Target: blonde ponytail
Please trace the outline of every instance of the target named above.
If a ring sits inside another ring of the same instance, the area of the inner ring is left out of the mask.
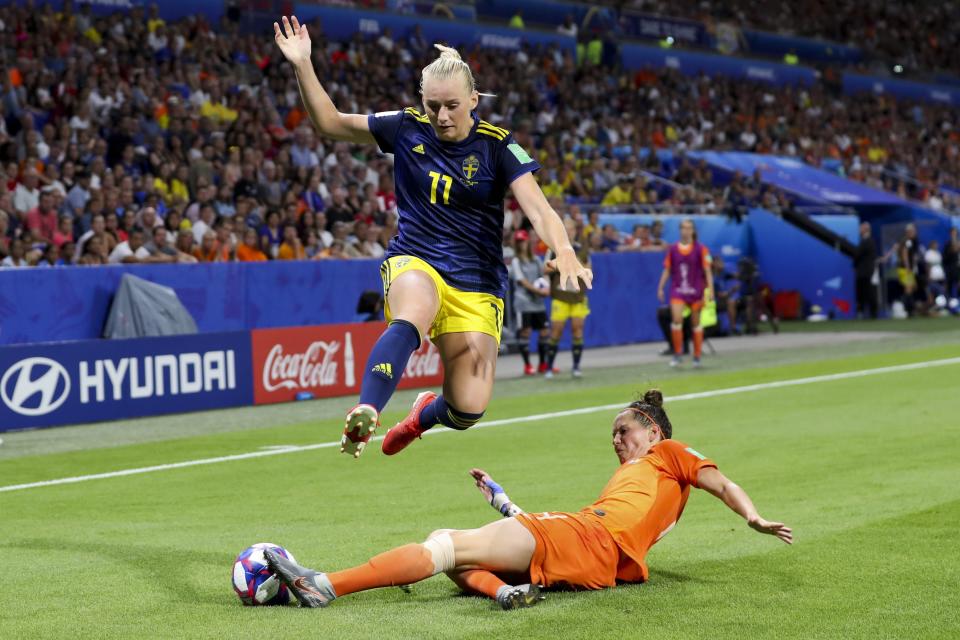
[[[440,51],[440,55],[422,70],[420,85],[422,93],[424,79],[427,75],[439,80],[451,78],[458,76],[462,78],[469,93],[477,92],[475,79],[469,66],[462,58],[456,49],[435,42],[434,47]],[[493,94],[482,93],[479,95],[492,96]]]

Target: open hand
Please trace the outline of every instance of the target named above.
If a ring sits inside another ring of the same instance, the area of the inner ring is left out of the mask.
[[[497,486],[491,477],[482,469],[475,468],[470,470],[470,474],[474,479],[476,485],[488,503],[492,503],[494,490],[490,485]]]
[[[301,25],[295,15],[289,19],[285,16],[281,18],[282,26],[274,21],[275,39],[276,43],[287,60],[294,64],[309,62],[311,57],[311,43],[306,25]]]
[[[580,281],[582,280],[587,289],[592,289],[592,270],[583,266],[573,252],[563,254],[548,261],[545,266],[545,272],[549,274],[558,271],[560,275],[559,286],[562,291],[582,291]]]
[[[747,521],[749,526],[758,532],[775,536],[787,544],[792,544],[793,540],[792,529],[783,523],[768,521],[758,516]]]

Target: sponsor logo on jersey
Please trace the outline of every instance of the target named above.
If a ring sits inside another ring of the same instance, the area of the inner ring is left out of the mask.
[[[425,154],[425,150],[423,144],[418,144],[412,148],[412,151],[419,154]]]

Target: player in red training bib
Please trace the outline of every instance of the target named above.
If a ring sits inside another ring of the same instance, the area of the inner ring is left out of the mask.
[[[700,367],[703,341],[703,329],[700,323],[700,316],[705,298],[710,299],[713,295],[713,280],[709,250],[695,239],[695,229],[692,220],[684,219],[680,225],[680,241],[669,246],[664,262],[664,269],[658,285],[658,298],[661,303],[665,301],[664,288],[669,278],[670,284],[670,292],[671,330],[674,353],[671,366],[678,366],[681,361],[683,345],[683,315],[686,308],[690,309],[694,348],[693,367]]]
[[[541,600],[540,586],[576,589],[598,589],[616,586],[620,582],[645,582],[649,575],[646,560],[647,551],[678,524],[692,487],[704,489],[746,520],[750,528],[792,544],[792,530],[783,523],[762,519],[746,492],[720,472],[714,462],[689,446],[672,439],[672,426],[663,408],[663,397],[658,390],[649,390],[641,401],[633,402],[618,413],[613,423],[612,444],[620,464],[595,502],[576,512],[527,513],[516,506],[486,472],[476,468],[470,472],[486,498],[505,518],[472,530],[437,529],[421,544],[407,544],[371,558],[366,564],[329,574],[308,569],[269,551],[264,551],[271,568],[305,607],[324,607],[343,595],[373,588],[412,584],[444,571],[462,590],[492,597],[505,609],[532,606]]]
[[[544,196],[532,173],[540,168],[506,129],[481,120],[476,113],[479,96],[471,69],[455,50],[438,44],[440,56],[421,71],[422,113],[414,107],[368,115],[339,113],[319,82],[311,61],[311,44],[306,26],[285,17],[275,26],[275,41],[286,58],[293,64],[306,110],[318,131],[327,138],[377,145],[382,152],[393,154],[398,214],[398,234],[390,242],[381,269],[388,326],[371,351],[362,380],[359,404],[347,414],[340,451],[358,457],[379,424],[380,414],[394,392],[411,355],[429,333],[439,350],[445,371],[442,395],[429,392],[420,394],[407,417],[387,432],[382,444],[383,454],[396,454],[438,423],[462,431],[479,422],[491,398],[502,327],[507,275],[502,248],[505,193],[510,189],[536,232],[557,255],[554,263],[562,282],[577,291],[581,280],[589,289],[593,273],[579,262],[559,217]]]

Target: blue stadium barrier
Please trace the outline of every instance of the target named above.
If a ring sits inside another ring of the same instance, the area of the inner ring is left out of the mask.
[[[478,24],[415,16],[402,15],[356,9],[304,4],[296,4],[293,9],[300,20],[306,22],[318,17],[322,20],[324,33],[330,38],[347,40],[358,32],[372,36],[378,35],[390,27],[396,39],[405,39],[414,26],[420,25],[425,39],[429,42],[444,42],[454,46],[480,46],[519,51],[522,45],[543,46],[556,46],[571,53],[575,52],[575,39],[561,34],[477,25]]]
[[[8,430],[214,409],[253,404],[253,375],[251,371],[251,344],[249,332],[232,332],[144,339],[84,341],[1,347],[0,353],[0,432]]]
[[[906,80],[863,75],[852,73],[844,73],[842,80],[843,92],[849,95],[853,95],[864,92],[874,94],[889,94],[899,99],[905,99],[923,102],[932,102],[954,106],[960,105],[960,87],[955,86],[939,85]]]
[[[750,209],[747,222],[754,237],[753,245],[761,281],[769,283],[775,291],[784,290],[797,290],[807,303],[820,305],[825,313],[832,312],[838,317],[851,318],[855,312],[854,271],[851,259],[769,212],[761,209]]]
[[[567,15],[572,15],[576,23],[581,26],[584,19],[588,14],[592,16],[593,24],[599,24],[609,28],[617,23],[617,13],[615,9],[602,7],[595,4],[560,2],[552,0],[475,0],[477,15],[481,18],[491,17],[507,21],[520,9],[526,22],[553,25],[562,25]]]
[[[160,17],[168,21],[174,21],[192,15],[203,15],[210,24],[215,28],[225,11],[225,4],[223,0],[192,0],[188,2],[181,2],[149,0],[83,0],[83,2],[74,1],[74,11],[78,11],[83,4],[91,5],[92,13],[96,15],[105,15],[121,11],[128,11],[134,7],[141,7],[148,8],[152,4],[157,4]],[[44,4],[48,3],[57,11],[62,10],[63,0],[47,0]],[[14,3],[23,5],[23,1]]]
[[[751,53],[757,53],[765,55],[782,56],[791,52],[795,54],[803,61],[854,63],[862,61],[864,57],[863,52],[859,48],[830,41],[793,36],[749,29],[744,29],[742,33]]]
[[[637,70],[647,67],[656,69],[665,67],[675,69],[688,76],[703,74],[710,76],[723,76],[770,83],[778,86],[799,84],[804,85],[812,85],[816,78],[814,70],[808,67],[737,58],[721,55],[678,50],[635,44],[622,44],[621,49],[623,67],[629,70]]]
[[[377,260],[351,260],[347,261],[325,261],[175,265],[132,265],[101,267],[68,267],[45,269],[0,269],[0,345],[50,341],[91,339],[101,335],[112,297],[123,273],[129,272],[149,281],[172,287],[196,321],[201,332],[213,332],[302,325],[350,322],[354,320],[357,301],[363,290],[382,289]]]
[[[860,242],[859,230],[860,218],[855,215],[843,215],[819,214],[809,216],[812,220],[829,230],[856,245]]]

